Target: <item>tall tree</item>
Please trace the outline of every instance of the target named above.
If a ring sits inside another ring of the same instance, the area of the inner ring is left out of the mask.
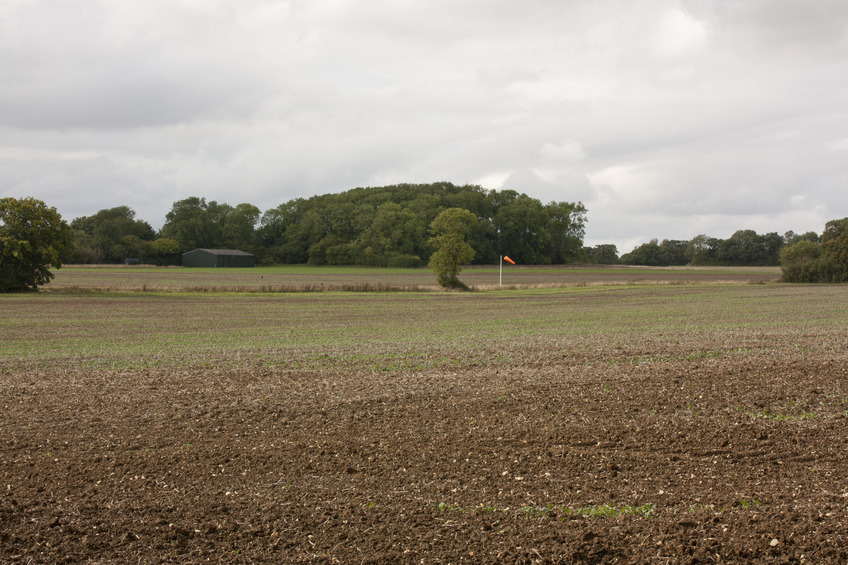
[[[239,204],[227,213],[223,223],[223,232],[224,246],[228,248],[237,249],[251,252],[255,251],[255,228],[261,217],[261,211],[256,206],[246,203]]]
[[[716,238],[708,237],[704,233],[693,238],[689,243],[685,252],[685,255],[690,264],[700,266],[715,265],[719,263],[718,252],[722,240]]]
[[[840,220],[832,220],[826,223],[825,229],[821,237],[822,261],[820,268],[819,279],[823,282],[839,283],[848,282],[848,217]]]
[[[413,255],[420,253],[424,235],[425,227],[418,216],[408,209],[404,209],[397,203],[386,203],[379,208],[371,224],[362,234],[360,238],[361,247],[370,247],[380,254],[387,257],[398,254]]]
[[[139,242],[149,242],[155,238],[155,231],[146,221],[134,219],[137,213],[127,206],[119,206],[109,209],[103,209],[91,216],[80,217],[73,220],[70,225],[74,230],[84,233],[87,237],[76,236],[76,247],[88,246],[97,262],[115,263],[123,261],[127,256],[138,257],[143,254],[144,244]],[[78,248],[77,254],[84,252]]]
[[[307,251],[294,236],[297,227],[305,211],[309,206],[308,201],[302,198],[298,198],[289,201],[267,211],[262,215],[258,231],[260,240],[264,249],[264,261],[271,263],[302,263],[307,261]]]
[[[661,250],[657,239],[653,239],[635,248],[631,252],[621,255],[620,262],[627,265],[635,265],[658,266],[661,264]]]
[[[666,266],[678,266],[685,265],[689,262],[686,256],[686,250],[689,242],[680,240],[672,240],[664,239],[659,245],[660,248],[659,265]]]
[[[69,226],[61,217],[54,207],[49,207],[42,201],[32,198],[17,199],[8,197],[0,199],[0,292],[13,292],[27,290],[34,290],[40,285],[48,283],[53,277],[50,267],[61,268],[63,256],[72,249],[72,232]]]
[[[465,240],[467,228],[476,222],[476,216],[467,210],[456,208],[449,208],[440,213],[430,225],[430,230],[433,235],[429,242],[437,250],[430,256],[429,267],[433,270],[440,285],[447,288],[462,289],[467,289],[466,285],[459,280],[457,276],[461,269],[461,265],[470,263],[474,256],[474,250]]]
[[[803,234],[796,234],[794,231],[790,230],[783,235],[783,241],[785,245],[793,245],[802,241],[808,241],[819,244],[820,240],[819,236],[816,232],[810,231]]]
[[[573,203],[563,202],[551,202],[544,208],[548,215],[548,230],[551,237],[549,254],[551,263],[558,264],[568,263],[576,260],[581,255],[583,238],[585,233],[586,210],[582,202]]]
[[[522,263],[539,264],[551,263],[551,259],[548,252],[551,241],[551,234],[549,228],[549,215],[539,201],[522,193],[497,209],[494,219],[494,223],[498,238],[497,247],[500,253],[509,253],[518,258]]]
[[[197,248],[220,248],[224,246],[223,231],[226,218],[233,208],[228,205],[219,204],[215,201],[206,202],[205,198],[191,197],[174,203],[171,210],[166,215],[166,221],[161,230],[161,236],[167,238],[175,240],[180,244],[182,251],[187,251]]]
[[[587,254],[590,261],[595,264],[615,264],[619,263],[619,259],[617,246],[613,244],[599,244],[590,249],[587,248]]]

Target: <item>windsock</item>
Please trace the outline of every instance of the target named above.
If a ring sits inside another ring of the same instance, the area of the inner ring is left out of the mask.
[[[504,256],[504,260],[505,260],[511,264],[515,265],[515,262],[507,256]]]

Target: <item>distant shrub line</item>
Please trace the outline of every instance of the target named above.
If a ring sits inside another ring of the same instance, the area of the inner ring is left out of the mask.
[[[819,242],[807,241],[800,241],[781,250],[780,261],[784,281],[796,283],[843,283],[848,282],[848,217],[840,220],[833,220],[827,223]]]

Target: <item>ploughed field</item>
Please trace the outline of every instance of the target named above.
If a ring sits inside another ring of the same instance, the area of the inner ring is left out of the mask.
[[[845,563],[848,552],[848,287],[768,284],[626,285],[463,293],[43,293],[0,297],[0,563],[717,563],[750,562]]]

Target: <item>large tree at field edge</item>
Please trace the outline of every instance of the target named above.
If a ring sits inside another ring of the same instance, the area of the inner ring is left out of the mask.
[[[64,221],[54,207],[48,207],[44,202],[30,197],[19,199],[8,197],[0,199],[0,292],[15,292],[35,289],[40,285],[48,283],[53,277],[49,267],[59,268],[62,264],[62,256],[71,250],[73,243],[72,231],[68,224]]]

